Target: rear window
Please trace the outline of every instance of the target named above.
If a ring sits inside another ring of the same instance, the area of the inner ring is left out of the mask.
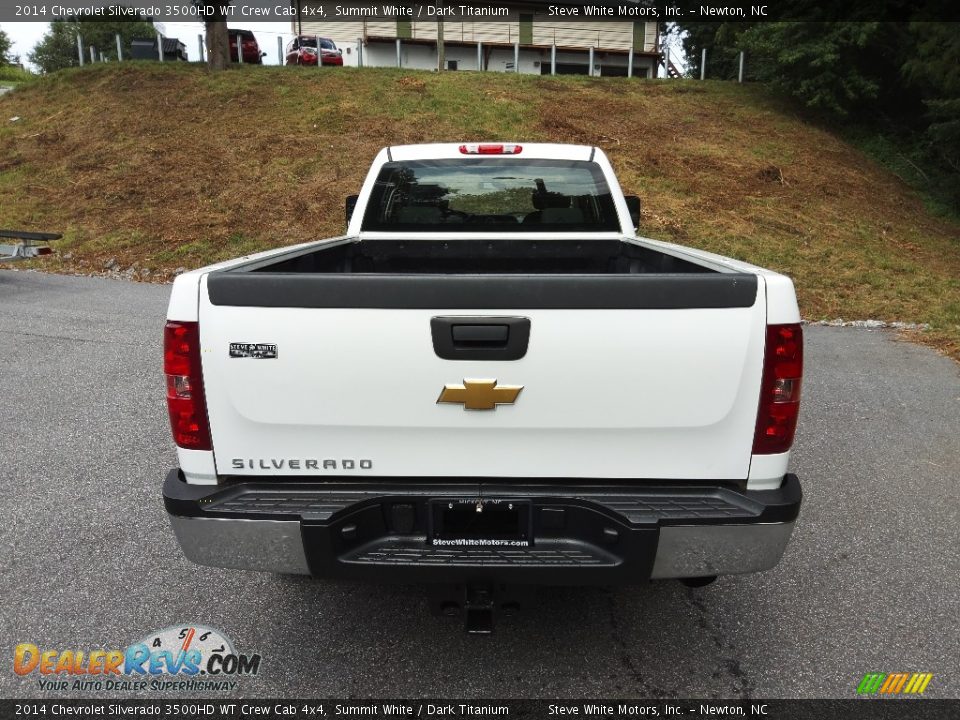
[[[532,232],[553,231],[616,231],[620,229],[612,197],[598,164],[586,161],[509,159],[505,158],[471,158],[467,159],[389,162],[381,169],[364,216],[363,229],[378,231],[440,231],[444,230]]]

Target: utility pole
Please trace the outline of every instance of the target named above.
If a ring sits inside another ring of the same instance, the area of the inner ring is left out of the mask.
[[[446,69],[445,54],[444,27],[444,21],[438,18],[437,23],[437,71],[443,71]]]

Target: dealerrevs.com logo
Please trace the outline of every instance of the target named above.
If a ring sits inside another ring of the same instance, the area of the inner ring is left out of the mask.
[[[89,691],[114,690],[124,692],[151,690],[200,691],[232,691],[239,685],[239,678],[257,675],[260,669],[261,655],[236,653],[232,642],[220,631],[197,624],[186,624],[181,626],[173,626],[151,634],[124,649],[56,649],[42,648],[32,643],[20,643],[14,648],[13,669],[21,677],[36,677],[39,689],[58,691]]]

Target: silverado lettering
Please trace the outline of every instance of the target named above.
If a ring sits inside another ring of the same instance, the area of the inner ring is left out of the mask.
[[[232,458],[231,463],[232,468],[241,470],[246,469],[277,470],[286,468],[292,470],[353,470],[357,469],[366,470],[372,469],[373,465],[371,460],[367,459],[356,460],[352,459],[282,459],[272,458],[268,459],[240,458]]]

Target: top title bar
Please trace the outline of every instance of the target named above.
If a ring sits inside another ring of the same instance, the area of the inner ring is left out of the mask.
[[[519,22],[523,14],[541,22],[709,21],[724,22],[789,21],[903,21],[907,20],[960,21],[960,4],[941,0],[905,0],[891,3],[884,0],[848,0],[836,3],[826,3],[807,0],[761,0],[717,2],[694,0],[663,2],[652,0],[631,0],[588,2],[528,2],[521,0],[501,2],[376,3],[350,2],[319,2],[312,0],[181,0],[177,1],[121,0],[63,0],[33,2],[13,0],[0,6],[0,22],[29,22],[77,19],[116,21],[134,21],[144,17],[168,21],[204,21],[224,19],[231,23],[286,22],[381,22],[386,21]]]

